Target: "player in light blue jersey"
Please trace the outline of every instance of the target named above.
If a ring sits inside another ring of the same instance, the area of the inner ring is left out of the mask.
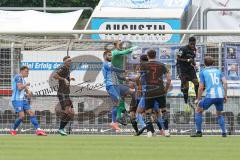
[[[111,59],[112,61],[112,55],[111,51],[107,50],[106,50],[103,55],[104,59],[103,67],[102,70],[104,78],[104,82],[106,86],[106,89],[108,93],[114,104],[114,105],[112,108],[112,120],[111,127],[117,131],[117,132],[121,131],[121,130],[118,125],[117,120],[117,108],[119,104],[123,97],[130,93],[132,93],[136,90],[134,89],[130,89],[129,86],[121,84],[119,84],[119,80],[129,80],[128,77],[124,77],[120,75],[126,71],[112,66]]]
[[[220,70],[214,67],[213,66],[214,61],[212,57],[207,55],[204,59],[205,67],[200,73],[200,82],[197,99],[196,99],[195,103],[198,104],[196,111],[195,120],[197,132],[194,134],[190,136],[193,137],[202,137],[202,115],[203,111],[208,109],[211,105],[215,105],[217,113],[217,119],[219,124],[222,131],[222,137],[226,137],[226,132],[224,118],[222,114],[223,108],[223,103],[226,103],[227,99],[227,83],[226,79]],[[206,96],[201,101],[202,94],[204,90],[204,86],[206,89]]]
[[[30,120],[31,122],[34,126],[36,130],[36,135],[42,136],[46,136],[46,133],[42,130],[39,127],[39,125],[35,115],[33,111],[31,110],[30,101],[29,101],[32,95],[32,93],[28,88],[30,85],[30,83],[25,83],[27,82],[23,79],[26,77],[28,77],[29,72],[29,68],[26,66],[22,66],[20,69],[20,73],[16,75],[15,76],[12,83],[12,99],[11,97],[13,108],[14,106],[15,111],[18,115],[18,117],[15,122],[11,131],[10,130],[10,134],[14,136],[17,135],[17,131],[16,130],[23,120],[24,116],[25,116],[25,112],[30,116]]]

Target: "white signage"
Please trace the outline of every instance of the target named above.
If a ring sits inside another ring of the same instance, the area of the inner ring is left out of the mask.
[[[105,22],[100,25],[99,30],[150,30],[148,31],[155,30],[172,30],[172,28],[168,23],[162,22],[126,22],[122,21],[124,22]],[[141,35],[139,34],[135,35],[127,34],[126,35],[120,34],[119,35],[113,34],[100,34],[100,38],[102,39],[111,40],[118,40],[118,39],[131,41],[138,42],[167,42],[171,39],[172,35],[170,34],[145,34]]]
[[[105,91],[104,80],[102,72],[101,73],[103,58],[102,51],[69,51],[69,55],[72,59],[71,72],[70,77],[74,77],[76,81],[71,81],[71,94],[76,95],[86,95],[93,94],[91,95],[98,94],[102,95]],[[67,55],[67,51],[22,51],[23,58],[21,64],[22,65],[27,65],[30,69],[29,77],[25,80],[31,84],[30,89],[35,95],[55,95],[58,87],[58,83],[52,76],[56,70],[63,62],[63,57]]]

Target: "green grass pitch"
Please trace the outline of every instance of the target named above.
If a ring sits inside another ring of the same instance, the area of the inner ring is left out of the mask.
[[[240,137],[235,136],[224,138],[217,136],[207,136],[200,138],[193,138],[181,136],[177,136],[168,138],[164,137],[156,137],[148,138],[144,136],[139,137],[127,136],[66,136],[68,137],[54,136],[41,137],[33,136],[19,136],[13,137],[0,135],[0,160],[160,160],[158,159],[167,160],[235,160],[240,159]]]

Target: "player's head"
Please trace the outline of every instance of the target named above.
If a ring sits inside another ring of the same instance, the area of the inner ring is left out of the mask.
[[[103,56],[104,60],[110,62],[111,62],[112,58],[112,54],[110,50],[106,50],[105,52],[104,50]]]
[[[147,62],[148,60],[148,56],[145,54],[144,54],[140,56],[140,62]]]
[[[213,66],[214,62],[214,60],[211,56],[207,56],[204,58],[204,62],[205,66]]]
[[[195,49],[196,43],[196,38],[194,37],[190,37],[189,39],[189,43],[188,44],[190,48]]]
[[[71,63],[71,57],[69,56],[65,56],[63,59],[64,64],[68,67],[70,67]]]
[[[155,59],[156,57],[156,51],[152,49],[148,51],[147,54],[148,59]]]
[[[23,77],[28,77],[29,72],[29,68],[26,66],[22,66],[20,69],[20,73],[22,76]]]
[[[120,50],[121,48],[122,50],[122,42],[119,40],[118,40],[113,43],[115,48]]]

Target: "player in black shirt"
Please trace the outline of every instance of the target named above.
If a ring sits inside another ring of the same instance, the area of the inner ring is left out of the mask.
[[[196,53],[196,41],[195,37],[191,37],[190,36],[188,45],[185,46],[179,49],[179,52],[177,56],[177,69],[179,77],[181,81],[181,91],[183,92],[185,104],[185,108],[188,112],[190,110],[190,106],[188,104],[188,99],[189,81],[191,81],[194,85],[194,89],[197,96],[199,85],[198,79],[196,73],[196,65],[195,61]]]
[[[146,117],[145,119],[148,132],[147,134],[150,138],[154,132],[154,129],[152,123],[151,116],[152,118],[152,113],[155,101],[158,102],[160,108],[162,109],[163,117],[164,119],[164,116],[167,118],[169,116],[164,115],[167,114],[166,110],[164,110],[166,106],[166,94],[170,86],[171,82],[171,77],[169,72],[164,64],[157,61],[156,60],[156,51],[154,50],[149,50],[147,53],[148,58],[148,62],[142,63],[140,67],[141,72],[144,73],[145,81],[146,92],[145,93],[145,101]],[[166,85],[164,85],[163,76],[164,75],[166,75],[166,79],[167,79]],[[167,122],[169,121],[166,119],[166,123]]]
[[[69,121],[73,119],[74,114],[72,102],[69,96],[70,92],[70,80],[75,80],[74,78],[70,78],[70,72],[71,60],[70,56],[65,56],[63,59],[64,64],[59,67],[53,77],[59,81],[59,85],[58,89],[57,96],[59,100],[61,108],[57,108],[56,110],[57,116],[61,119],[60,123],[60,127],[58,131],[58,133],[64,136],[68,135],[67,134],[64,130],[65,127]]]

